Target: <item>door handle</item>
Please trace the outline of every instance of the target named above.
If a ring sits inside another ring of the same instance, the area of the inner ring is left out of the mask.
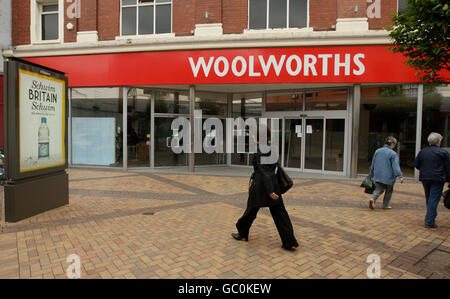
[[[166,146],[169,148],[171,148],[171,145],[170,145],[172,137],[167,137],[166,140]]]

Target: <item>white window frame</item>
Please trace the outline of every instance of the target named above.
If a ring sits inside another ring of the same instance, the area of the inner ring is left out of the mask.
[[[173,0],[167,0],[167,2],[160,3],[156,3],[156,0],[152,3],[142,3],[138,0],[136,4],[128,5],[123,5],[121,0],[120,3],[120,37],[126,38],[139,37],[167,35],[172,35],[173,31]],[[166,5],[170,3],[171,9],[171,27],[169,33],[156,33],[156,6],[161,5]],[[149,34],[139,34],[139,6],[154,6],[153,13],[153,33]],[[137,7],[136,14],[136,35],[122,35],[122,9],[129,7]]]
[[[270,1],[272,0],[266,0],[267,5],[266,8],[266,28],[257,29],[253,28],[250,28],[250,1],[252,0],[248,0],[248,19],[247,30],[270,30],[274,29],[278,30],[285,29],[298,29],[309,28],[310,26],[310,0],[307,0],[307,16],[306,27],[300,27],[302,28],[296,27],[289,27],[289,14],[290,0],[287,0],[287,10],[286,27],[280,28],[270,28],[269,25],[269,19]]]
[[[32,44],[45,44],[64,43],[64,0],[30,0],[30,13],[31,17],[30,28],[30,40]],[[58,38],[53,40],[42,40],[42,16],[43,12],[42,9],[44,5],[58,5]]]
[[[57,9],[56,11],[44,12],[44,10],[43,10],[45,6],[56,5],[58,4],[56,3],[54,4],[43,4],[39,5],[39,26],[40,40],[44,41],[43,35],[42,24],[42,20],[44,15],[55,15],[53,14],[59,15],[59,11]],[[58,31],[58,36],[59,34],[59,29]],[[46,40],[47,42],[47,39]]]

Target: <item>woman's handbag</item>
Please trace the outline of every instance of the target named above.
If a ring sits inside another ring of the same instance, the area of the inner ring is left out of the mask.
[[[449,184],[449,189],[448,189],[444,192],[442,196],[443,196],[443,200],[444,206],[448,209],[450,209],[450,186]]]
[[[287,192],[293,185],[293,181],[281,166],[278,163],[277,167],[277,171],[276,174],[279,185],[281,194],[283,194]]]
[[[364,179],[360,186],[360,187],[365,188],[365,190],[364,192],[369,194],[373,194],[373,193],[375,189],[375,182],[374,182],[372,173],[371,173]]]

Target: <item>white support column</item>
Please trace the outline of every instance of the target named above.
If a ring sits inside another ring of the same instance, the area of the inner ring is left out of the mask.
[[[352,135],[351,158],[351,177],[355,178],[357,176],[358,168],[358,162],[359,140],[359,136],[360,114],[361,90],[361,85],[355,83],[353,90],[352,113]]]
[[[154,102],[155,104],[155,92],[152,92],[151,101],[150,114],[151,112],[150,121],[150,128],[151,126],[150,135],[150,166],[153,170],[155,163],[155,154],[154,156],[156,138],[155,137],[155,124],[154,113],[155,107]]]
[[[227,118],[231,118],[233,117],[232,112],[233,114],[233,94],[229,93],[227,95]],[[226,140],[227,133],[226,132],[227,129],[226,122],[224,127],[225,131],[224,137],[225,141],[225,145],[224,148],[226,153],[227,161],[227,166],[231,166],[232,158],[231,153],[226,152],[226,142],[228,142],[228,140]]]
[[[67,125],[68,133],[68,165],[71,166],[72,164],[72,112],[71,108],[72,96],[72,88],[69,88],[68,91],[68,127]]]
[[[122,152],[123,158],[123,170],[127,172],[127,159],[128,155],[127,140],[127,131],[128,133],[127,126],[127,105],[128,93],[128,89],[127,87],[123,87],[122,91],[123,109],[123,122],[122,129],[123,141],[122,139],[123,145],[123,154]]]
[[[348,88],[347,103],[346,120],[345,127],[345,137],[344,152],[346,153],[344,159],[344,172],[345,176],[349,177],[351,173],[351,163],[350,163],[352,155],[351,151],[352,135],[352,126],[353,98],[353,88]]]
[[[423,84],[419,84],[418,86],[417,97],[417,107],[416,128],[416,141],[415,152],[415,156],[418,156],[417,155],[421,149],[422,131],[422,124],[423,96]],[[417,181],[419,177],[419,171],[416,169],[414,169],[415,177]]]
[[[194,145],[195,141],[194,128],[194,124],[195,96],[195,87],[196,86],[192,85],[189,88],[189,103],[190,125],[190,151],[188,155],[188,162],[189,160],[188,167],[188,171],[190,172],[194,172],[195,170],[195,158]]]

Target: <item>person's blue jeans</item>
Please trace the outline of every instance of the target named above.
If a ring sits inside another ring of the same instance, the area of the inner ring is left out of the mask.
[[[444,182],[423,181],[422,183],[424,188],[426,198],[427,210],[425,221],[425,225],[431,226],[435,224],[435,220],[437,216],[437,209],[441,198],[444,185]]]

